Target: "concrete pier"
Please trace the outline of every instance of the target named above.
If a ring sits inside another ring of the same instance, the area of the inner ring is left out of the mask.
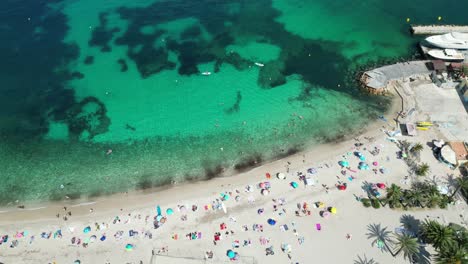
[[[468,33],[468,25],[411,25],[411,31],[413,34],[420,35],[432,35],[443,34],[447,33],[454,32]]]

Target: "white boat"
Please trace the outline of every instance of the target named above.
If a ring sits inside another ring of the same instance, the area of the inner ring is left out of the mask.
[[[464,55],[457,51],[453,49],[432,49],[428,51],[428,54],[432,57],[436,59],[438,59],[446,61],[463,61],[464,59]]]
[[[205,71],[207,72],[202,72],[201,74],[206,76],[211,75],[211,72]]]
[[[256,65],[260,67],[264,67],[264,64],[257,62],[255,62],[255,66]]]
[[[467,33],[451,32],[453,33],[448,33],[446,34],[433,36],[426,38],[426,41],[430,44],[437,47],[447,49],[468,49],[468,33]]]

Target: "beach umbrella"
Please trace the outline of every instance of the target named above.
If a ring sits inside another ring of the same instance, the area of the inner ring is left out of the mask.
[[[376,184],[378,188],[383,189],[387,188],[385,187],[387,186],[383,183],[378,183]]]
[[[339,164],[340,165],[343,167],[348,167],[349,166],[349,162],[347,161],[340,161]]]
[[[321,213],[320,213],[322,217],[327,219],[330,215],[331,214],[327,211],[321,211]]]
[[[105,235],[101,235],[103,236],[100,238],[100,241],[105,241],[106,240],[106,236]]]
[[[125,249],[128,251],[132,251],[134,247],[132,244],[126,244]]]
[[[157,211],[157,215],[160,216],[162,214],[161,207],[158,205],[156,209]]]
[[[374,165],[372,166],[378,166],[378,162],[376,161],[375,160],[372,164]]]
[[[95,241],[97,237],[94,235],[89,238],[89,242],[91,242],[91,243]]]
[[[358,158],[362,161],[365,161],[366,159],[364,155],[362,155]]]
[[[266,189],[262,189],[261,194],[263,195],[267,195],[271,192],[270,191]]]
[[[174,213],[173,209],[169,208],[166,210],[167,215],[172,215]]]
[[[236,254],[234,251],[230,250],[228,250],[226,254],[228,258],[229,257],[231,259],[235,258]]]
[[[225,193],[221,193],[220,196],[221,194],[221,198],[227,201],[230,197],[229,195]]]
[[[83,232],[86,233],[90,232],[91,230],[91,228],[92,227],[88,226],[84,228]]]
[[[262,181],[259,185],[260,188],[264,189],[266,186],[267,185],[263,182]]]
[[[337,209],[335,207],[331,207],[330,210],[330,211],[332,214],[336,214],[337,213]]]
[[[286,253],[290,253],[292,249],[291,245],[286,243],[283,243],[281,246],[282,250]]]
[[[160,220],[160,223],[165,223],[167,218],[166,217],[162,217]]]
[[[291,182],[290,184],[293,188],[297,188],[298,187],[298,183],[296,182]]]
[[[280,179],[284,179],[282,180],[286,179],[286,175],[283,173],[277,173],[277,178]]]
[[[158,221],[158,222],[164,217],[161,215],[157,215],[156,217],[156,221]]]
[[[275,220],[270,218],[270,219],[267,220],[268,224],[272,226],[273,226],[277,223],[276,222]]]
[[[76,260],[72,263],[75,264],[81,264],[81,261],[80,260]]]
[[[383,174],[385,174],[389,171],[387,169],[382,167],[381,169],[380,167],[380,172]]]
[[[317,172],[318,171],[314,168],[310,168],[306,171],[311,174],[316,174]]]

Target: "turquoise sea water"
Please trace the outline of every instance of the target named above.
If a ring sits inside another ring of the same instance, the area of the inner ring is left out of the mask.
[[[349,80],[351,70],[370,61],[410,56],[415,50],[415,40],[408,33],[407,16],[414,23],[437,23],[437,16],[443,16],[441,23],[460,24],[468,22],[463,16],[449,17],[454,11],[468,8],[468,1],[357,1],[240,0],[226,1],[209,0],[189,1],[120,0],[108,1],[77,0],[31,1],[6,0],[1,3],[0,16],[0,204],[18,200],[56,200],[68,197],[92,196],[160,185],[175,180],[211,178],[220,175],[222,168],[239,170],[325,141],[335,140],[360,128],[385,110],[386,98],[364,96]],[[212,72],[206,77],[202,72]]]

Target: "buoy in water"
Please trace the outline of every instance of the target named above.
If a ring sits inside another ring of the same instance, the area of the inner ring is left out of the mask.
[[[406,18],[406,22],[410,22],[410,18]]]
[[[442,19],[442,17],[440,16],[438,16],[438,21],[441,21]]]

